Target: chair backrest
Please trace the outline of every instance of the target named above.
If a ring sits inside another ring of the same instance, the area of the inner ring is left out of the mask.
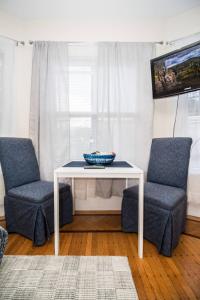
[[[147,177],[147,181],[181,188],[185,190],[187,189],[188,165],[189,167],[190,151],[192,142],[192,138],[186,138],[179,137],[175,138],[157,138],[152,140],[151,150],[148,170]]]
[[[2,137],[0,140],[0,161],[4,179],[5,187],[6,192],[12,188],[28,183],[40,180],[40,175],[39,168],[37,160],[32,142],[30,139],[20,138],[12,138]]]

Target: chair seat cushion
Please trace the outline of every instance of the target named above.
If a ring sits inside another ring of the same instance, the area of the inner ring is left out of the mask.
[[[53,197],[54,187],[53,182],[43,181],[37,181],[27,184],[14,188],[10,189],[8,192],[8,196],[21,199],[39,203],[44,201],[52,197]],[[60,182],[59,187],[60,192],[64,192],[65,191],[70,190],[70,186],[62,183],[61,184]]]
[[[145,204],[149,204],[152,205],[157,206],[164,209],[171,210],[175,208],[185,197],[186,195],[184,190],[180,188],[173,187],[159,184],[155,183],[147,182],[144,185],[144,198]],[[124,197],[132,198],[136,198],[137,200],[138,194],[138,185],[137,185],[135,186],[134,186],[124,190]]]

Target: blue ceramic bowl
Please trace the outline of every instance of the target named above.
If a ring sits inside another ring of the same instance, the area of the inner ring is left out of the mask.
[[[95,165],[107,165],[111,164],[114,160],[116,155],[113,153],[104,154],[96,153],[98,154],[92,153],[90,154],[83,154],[83,156],[85,160],[88,164]]]

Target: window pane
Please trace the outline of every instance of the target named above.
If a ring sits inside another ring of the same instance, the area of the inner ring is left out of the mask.
[[[200,91],[193,91],[195,92],[188,93],[187,98],[188,96],[188,106],[189,116],[200,116]]]
[[[190,169],[194,171],[196,170],[199,171],[200,169],[200,94],[199,90],[194,92],[190,93],[187,95],[188,99],[188,130],[187,135],[192,137],[193,141],[192,150],[191,149]]]
[[[81,117],[79,118],[71,118],[70,121],[70,147],[71,159],[80,159],[82,158],[82,154],[90,151],[91,133],[92,133],[91,118],[87,117]]]
[[[55,82],[56,86],[55,91],[56,89],[56,108],[57,112],[68,112],[69,108],[68,106],[68,102],[66,98],[66,91],[68,87],[67,86],[67,78],[66,74],[67,74],[67,69],[64,77],[63,74],[61,74],[57,73],[55,77]]]
[[[91,78],[92,74],[91,67],[89,66],[80,66],[78,67],[70,67],[69,78],[69,98],[70,112],[90,112],[91,110]]]

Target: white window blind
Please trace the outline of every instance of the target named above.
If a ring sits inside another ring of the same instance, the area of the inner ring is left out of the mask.
[[[69,69],[69,94],[70,112],[75,113],[91,112],[91,107],[92,85],[92,67],[90,66],[71,66]]]
[[[187,94],[188,102],[188,130],[188,136],[191,136],[193,139],[193,143],[190,162],[190,167],[191,171],[196,172],[200,172],[200,91],[196,91],[191,93]]]
[[[78,44],[74,45],[69,46],[69,57],[68,80],[69,100],[70,144],[70,155],[71,159],[80,159],[83,153],[88,152],[92,150],[94,146],[93,142],[94,119],[93,108],[95,88],[96,61],[97,53],[96,45],[90,44],[92,45],[83,46]]]
[[[198,118],[200,123],[200,91],[193,91],[195,92],[188,93],[187,96],[189,101],[188,102],[188,109],[189,117],[197,117],[197,120]]]

